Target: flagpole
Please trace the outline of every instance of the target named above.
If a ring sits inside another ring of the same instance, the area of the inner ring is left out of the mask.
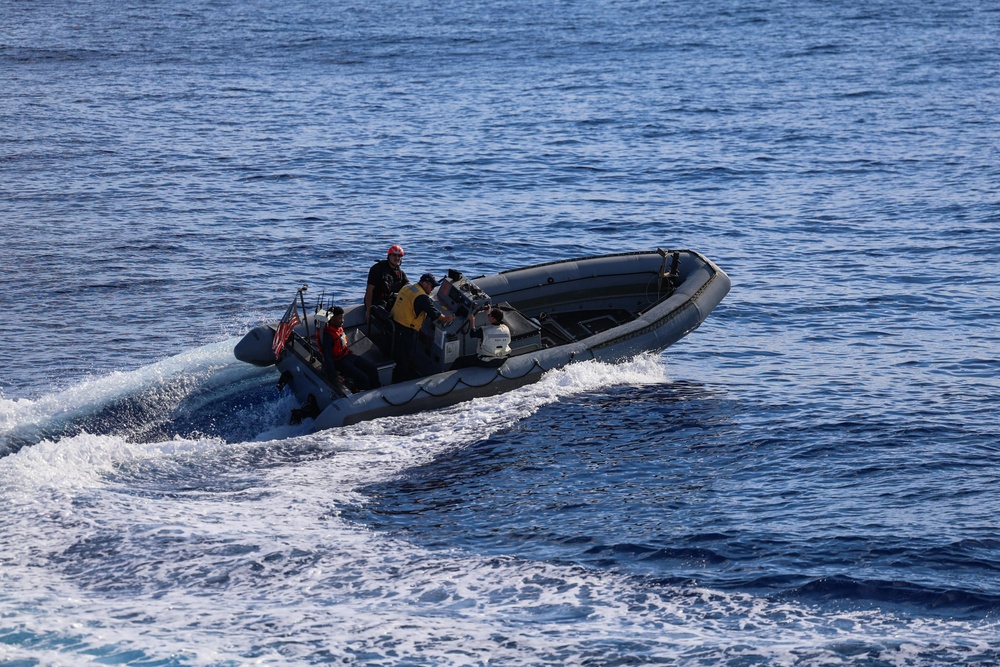
[[[307,311],[304,300],[304,292],[308,289],[308,285],[306,283],[297,291],[300,299],[303,315],[303,320],[306,330],[306,340],[311,340],[312,338],[309,327]]]

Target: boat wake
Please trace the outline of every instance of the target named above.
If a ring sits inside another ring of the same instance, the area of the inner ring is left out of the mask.
[[[479,554],[447,545],[416,545],[403,534],[371,528],[352,509],[371,502],[370,487],[517,426],[557,402],[614,386],[659,384],[668,380],[661,359],[647,354],[620,366],[585,362],[546,374],[538,384],[442,410],[311,433],[286,426],[288,400],[273,390],[273,376],[235,373],[219,350],[209,346],[128,374],[108,376],[36,401],[4,403],[4,433],[33,434],[19,452],[0,458],[0,500],[4,507],[0,553],[6,576],[0,603],[9,613],[0,628],[0,661],[39,659],[54,665],[78,664],[81,657],[116,663],[215,665],[247,662],[316,664],[357,659],[382,664],[408,660],[457,664],[625,663],[638,656],[652,661],[793,664],[851,664],[858,655],[872,655],[887,664],[991,658],[995,626],[931,620],[922,625],[879,611],[843,611],[833,618],[799,603],[657,581],[655,577],[519,556]],[[941,647],[940,633],[966,638],[962,647]]]
[[[194,349],[131,372],[118,372],[84,381],[67,389],[35,399],[0,400],[0,457],[45,440],[56,440],[81,434],[120,436],[132,442],[154,442],[179,437],[186,438],[211,437],[233,442],[250,439],[289,411],[275,391],[273,379],[266,371],[238,363],[232,356],[233,341],[225,341]]]
[[[290,393],[276,390],[274,370],[241,364],[232,357],[233,339],[200,347],[131,372],[118,372],[84,381],[64,390],[35,399],[0,400],[0,457],[46,440],[56,441],[82,434],[118,436],[132,443],[156,443],[176,438],[189,439],[213,438],[231,443],[277,439],[303,434],[308,428],[287,426],[288,415],[297,402]],[[552,374],[529,391],[499,403],[526,408],[556,400],[561,395],[616,383],[664,381],[663,371],[655,357],[647,355],[628,365],[610,367],[591,363],[578,371]],[[438,418],[425,416],[383,420],[371,429],[360,428],[355,431],[379,433],[388,428],[402,428],[407,424],[425,424]],[[448,413],[464,415],[470,405],[482,405],[482,400],[459,405]],[[465,419],[484,419],[477,410],[472,410]]]

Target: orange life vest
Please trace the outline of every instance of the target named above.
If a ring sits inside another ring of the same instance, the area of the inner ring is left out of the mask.
[[[322,355],[323,348],[322,335],[328,335],[332,340],[332,353],[333,361],[339,361],[345,357],[350,353],[348,339],[343,327],[334,327],[328,324],[323,329],[317,332],[316,337],[318,347]]]

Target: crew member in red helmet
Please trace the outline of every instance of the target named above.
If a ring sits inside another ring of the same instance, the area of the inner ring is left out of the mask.
[[[401,264],[404,254],[403,248],[399,245],[392,245],[388,250],[386,259],[376,262],[371,268],[368,275],[366,292],[364,297],[365,313],[365,322],[369,320],[371,308],[376,304],[391,311],[393,297],[401,288],[409,283],[406,274],[401,268]]]

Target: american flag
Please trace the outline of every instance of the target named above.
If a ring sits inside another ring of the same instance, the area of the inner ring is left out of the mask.
[[[293,300],[279,323],[274,336],[272,344],[272,349],[276,360],[278,359],[292,331],[299,323],[295,298]]]

